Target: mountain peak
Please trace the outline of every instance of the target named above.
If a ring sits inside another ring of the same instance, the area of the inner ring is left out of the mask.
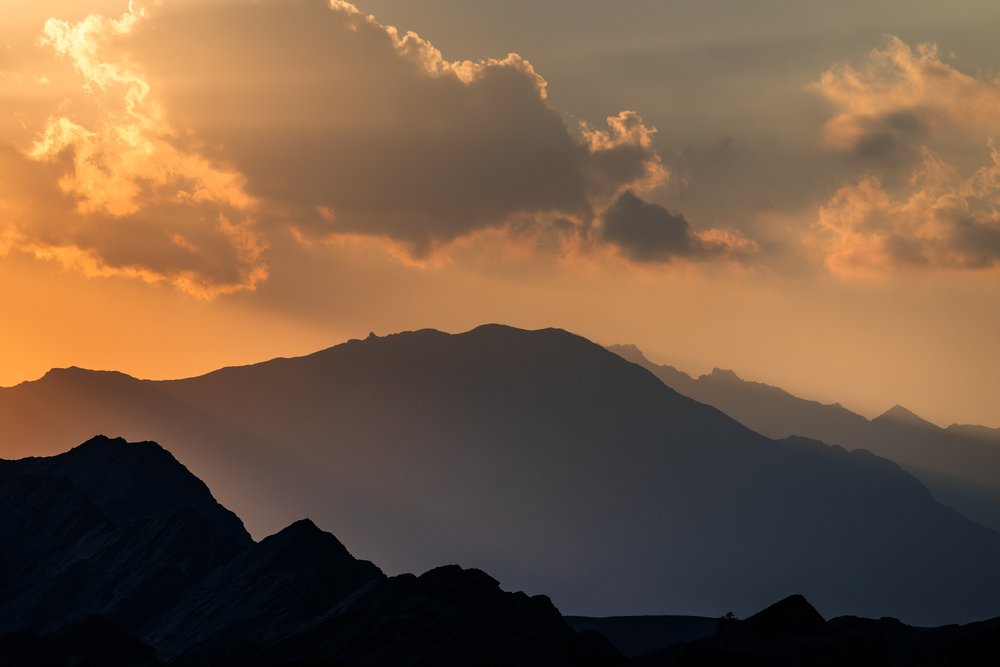
[[[112,438],[102,434],[98,434],[73,449],[105,447],[125,446],[129,444],[124,438],[120,437]]]
[[[250,537],[239,519],[215,500],[207,486],[159,444],[151,441],[128,442],[123,438],[111,438],[105,435],[98,435],[58,456],[23,459],[10,463],[22,471],[68,481],[102,512],[107,519],[118,526],[136,521],[188,509],[195,510],[218,533],[237,545],[249,543]]]
[[[286,531],[299,532],[305,534],[322,532],[310,518],[302,518],[294,522],[284,529]]]
[[[713,368],[710,374],[704,375],[700,379],[706,378],[719,381],[730,382],[742,382],[741,378],[733,371],[728,369]]]
[[[938,428],[934,425],[903,406],[897,404],[880,415],[873,420],[875,422],[886,422],[899,423],[931,428]]]
[[[801,594],[796,594],[787,597],[750,617],[743,623],[744,627],[757,634],[768,635],[778,635],[808,633],[822,627],[826,623],[823,617]]]
[[[641,365],[650,363],[648,359],[640,348],[633,344],[616,344],[614,345],[609,345],[607,349],[630,361]]]
[[[273,572],[315,571],[329,569],[337,571],[360,573],[365,580],[382,576],[381,571],[370,562],[356,559],[336,536],[319,528],[309,519],[300,519],[280,531],[264,539],[245,555],[246,561],[244,565],[253,571],[267,570]]]
[[[131,376],[119,371],[103,370],[93,370],[73,365],[68,367],[52,368],[43,375],[41,379],[46,380],[101,377],[102,378],[124,378],[131,379]]]

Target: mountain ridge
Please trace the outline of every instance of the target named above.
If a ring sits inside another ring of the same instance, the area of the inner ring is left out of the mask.
[[[1000,529],[1000,431],[989,427],[952,425],[944,429],[897,404],[871,420],[843,408],[839,403],[827,404],[800,398],[780,388],[747,380],[717,382],[710,374],[693,378],[668,365],[659,365],[651,361],[634,345],[608,347],[624,358],[652,372],[666,384],[695,399],[714,406],[757,431],[775,439],[798,435],[854,449],[866,449],[898,462],[928,486],[938,499],[972,519],[995,530]]]
[[[45,594],[19,597],[11,615],[9,581],[0,578],[0,660],[11,667],[65,664],[97,664],[113,667],[323,665],[330,667],[457,667],[464,665],[543,667],[670,667],[695,664],[744,665],[935,665],[949,660],[972,666],[991,665],[1000,651],[1000,618],[957,626],[914,628],[895,620],[840,617],[827,621],[803,595],[792,594],[741,620],[729,614],[722,618],[670,617],[564,618],[548,597],[504,592],[497,580],[481,570],[453,565],[437,566],[420,575],[387,576],[372,563],[355,558],[337,537],[318,528],[310,519],[299,519],[269,537],[218,553],[217,546],[231,543],[181,497],[156,486],[142,486],[130,497],[141,508],[160,508],[153,516],[144,511],[109,524],[91,502],[90,527],[60,551],[61,559],[41,564],[23,585]],[[10,538],[11,526],[33,525],[36,537],[53,538],[47,528],[75,523],[73,509],[57,499],[69,489],[85,501],[96,489],[80,490],[54,466],[35,460],[0,461],[0,492],[13,478],[22,481],[22,494],[0,493],[0,547],[6,559],[26,545]],[[98,437],[71,451],[150,449],[153,444]],[[135,462],[114,456],[108,465],[118,474],[135,473]],[[176,476],[191,475],[172,455],[166,462]],[[38,524],[39,510],[51,514],[56,520]],[[158,466],[147,457],[139,465]]]
[[[682,396],[648,371],[579,336],[554,329],[531,331],[488,325],[460,335],[426,331],[353,341],[305,358],[279,360],[178,381],[134,382],[47,393],[43,386],[0,396],[0,440],[39,450],[83,429],[167,442],[228,506],[236,507],[255,535],[269,535],[300,516],[311,516],[394,574],[448,562],[480,567],[511,588],[550,595],[559,606],[575,613],[745,613],[795,589],[836,613],[893,614],[921,622],[965,620],[989,615],[1000,583],[986,557],[999,547],[996,536],[935,503],[921,484],[898,467],[873,457],[801,441],[776,442],[752,431],[715,408]],[[33,419],[38,410],[61,412],[60,420]],[[950,559],[962,567],[941,568]]]
[[[267,665],[296,663],[350,665],[431,665],[490,664],[559,665],[616,664],[617,652],[602,638],[579,636],[566,624],[547,598],[504,592],[488,574],[455,566],[437,568],[420,576],[387,577],[372,563],[354,558],[335,536],[305,518],[260,541],[233,545],[224,522],[211,523],[188,498],[162,485],[144,485],[126,498],[138,509],[129,517],[118,511],[112,523],[95,508],[107,501],[94,486],[79,487],[59,469],[68,455],[105,456],[107,451],[150,450],[155,442],[133,443],[99,436],[53,459],[3,461],[0,467],[0,490],[15,477],[36,494],[1,494],[0,553],[3,562],[15,561],[24,544],[12,539],[11,526],[32,525],[37,536],[51,545],[52,528],[74,521],[74,512],[56,501],[54,490],[73,489],[77,498],[94,499],[88,527],[64,543],[57,558],[41,563],[17,585],[0,578],[0,662],[11,665],[76,664],[81,660],[104,665]],[[110,457],[107,472],[121,477],[147,465],[157,474],[186,478],[191,473],[167,452],[166,469],[147,456],[137,463],[126,456]],[[54,512],[55,520],[46,524],[35,521],[41,512]]]

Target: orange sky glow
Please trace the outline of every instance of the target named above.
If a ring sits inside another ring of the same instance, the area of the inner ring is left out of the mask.
[[[302,354],[354,337],[427,327],[459,332],[485,322],[570,329],[603,344],[634,342],[652,359],[698,375],[716,367],[873,416],[897,402],[938,423],[979,423],[1000,428],[1000,224],[1000,78],[1000,51],[983,28],[998,10],[978,7],[960,19],[937,4],[889,2],[866,13],[862,3],[846,2],[835,17],[782,0],[767,0],[752,17],[732,3],[712,0],[727,18],[680,3],[635,2],[617,14],[597,0],[566,4],[369,0],[161,0],[20,3],[0,2],[0,381],[4,386],[39,377],[50,368],[75,365],[155,378],[184,377],[223,366]],[[791,11],[783,33],[768,16]]]

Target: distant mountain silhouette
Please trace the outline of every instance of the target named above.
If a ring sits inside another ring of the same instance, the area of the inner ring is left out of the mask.
[[[506,593],[485,573],[449,566],[417,576],[387,577],[373,564],[353,558],[336,538],[303,519],[255,545],[236,517],[213,499],[207,488],[158,445],[98,437],[67,453],[53,458],[0,462],[0,544],[4,577],[0,584],[0,665],[78,664],[113,665],[428,665],[612,665],[618,662],[616,650],[600,635],[579,635],[566,624],[547,598]]]
[[[799,398],[776,387],[740,379],[734,372],[717,370],[696,379],[670,366],[656,364],[648,360],[639,349],[631,345],[617,345],[608,349],[652,372],[668,386],[691,398],[715,407],[759,433],[776,439],[799,435],[854,449],[866,449],[897,462],[921,480],[942,503],[958,510],[966,516],[996,530],[1000,530],[1000,430],[970,425],[952,425],[944,430],[898,404],[871,421],[836,404],[824,404]]]
[[[942,665],[962,665],[966,667],[992,667],[1000,657],[1000,618],[961,626],[954,625],[936,628],[919,628],[908,626],[893,618],[870,619],[854,617],[839,617],[826,621],[803,596],[793,595],[742,621],[722,621],[717,632],[691,642],[675,644],[665,649],[640,656],[628,663],[637,667],[752,666],[783,667],[840,667],[847,665],[862,667],[935,667]]]
[[[715,617],[730,609],[742,615],[798,590],[828,612],[895,616],[924,625],[1000,615],[1000,536],[939,505],[919,482],[888,460],[799,438],[777,441],[760,436],[713,408],[680,395],[649,372],[582,338],[559,330],[525,331],[491,324],[457,336],[429,330],[349,342],[308,356],[222,370],[201,377],[169,382],[140,381],[118,374],[70,369],[0,392],[0,442],[12,442],[11,455],[47,453],[82,432],[112,432],[165,442],[262,536],[308,515],[392,573],[455,562],[488,570],[509,588],[550,595],[563,610],[579,614],[687,613]],[[203,623],[196,614],[176,622],[191,628]]]

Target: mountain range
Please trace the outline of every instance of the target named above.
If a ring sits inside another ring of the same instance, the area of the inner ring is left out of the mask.
[[[824,404],[797,397],[777,387],[741,379],[732,371],[718,369],[695,378],[673,367],[652,362],[634,345],[609,346],[612,351],[652,372],[666,384],[685,395],[715,407],[754,430],[773,438],[802,436],[853,449],[864,449],[897,462],[923,482],[940,501],[983,525],[1000,531],[1000,430],[980,426],[955,424],[943,429],[897,404],[872,421],[837,404]]]
[[[249,537],[238,517],[217,502],[206,486],[158,444],[98,436],[61,455],[0,462],[0,664],[11,667],[98,665],[104,667],[321,665],[328,667],[534,666],[615,667],[671,667],[685,665],[993,665],[1000,652],[1000,618],[971,624],[928,629],[909,627],[894,619],[835,618],[827,621],[801,595],[793,595],[744,620],[685,617],[563,618],[547,597],[504,592],[486,572],[451,565],[435,568],[421,575],[387,576],[373,563],[353,557],[339,540],[305,518],[256,543]]]
[[[457,335],[428,330],[356,340],[304,357],[220,370],[197,378],[157,382],[73,368],[53,371],[39,380],[0,390],[0,437],[6,457],[53,454],[60,443],[83,441],[95,432],[123,434],[131,440],[156,439],[181,457],[226,505],[247,518],[251,534],[272,535],[301,516],[309,516],[392,573],[429,569],[443,562],[486,569],[508,588],[548,594],[562,610],[587,615],[683,613],[717,617],[729,609],[743,616],[791,593],[803,593],[827,613],[898,617],[917,625],[967,621],[1000,615],[1000,535],[939,504],[919,481],[892,462],[864,451],[850,451],[803,438],[771,439],[752,431],[717,409],[677,393],[648,371],[581,337],[559,330],[526,331],[491,324]]]

